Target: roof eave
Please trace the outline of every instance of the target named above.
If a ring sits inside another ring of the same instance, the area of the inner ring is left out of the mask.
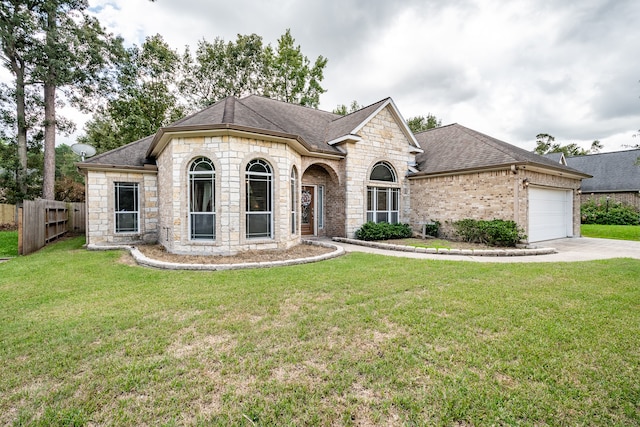
[[[204,125],[161,128],[157,133],[147,152],[147,157],[157,158],[160,153],[165,149],[171,139],[178,137],[219,136],[236,136],[240,137],[255,138],[257,134],[264,140],[276,142],[285,143],[301,154],[314,157],[335,158],[343,158],[344,154],[331,150],[321,150],[310,145],[299,136],[280,132],[225,123],[225,124]]]
[[[581,179],[590,178],[593,176],[575,171],[567,170],[563,168],[537,164],[530,162],[512,162],[512,163],[460,169],[443,171],[429,172],[420,172],[410,175],[409,178],[422,178],[442,176],[448,176],[473,173],[478,172],[485,172],[503,170],[509,170],[513,167],[524,170],[528,170],[547,173],[552,172],[552,174],[559,176],[563,176],[576,179]]]
[[[79,169],[89,171],[98,171],[121,172],[130,172],[134,171],[142,173],[150,173],[154,174],[157,173],[158,169],[156,165],[147,164],[143,166],[128,166],[108,164],[84,163],[76,163],[76,167]]]

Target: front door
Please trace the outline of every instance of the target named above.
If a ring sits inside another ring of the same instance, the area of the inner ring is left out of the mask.
[[[314,214],[315,216],[314,208],[315,204],[314,197],[314,192],[315,188],[312,186],[302,186],[301,203],[301,235],[314,235],[315,233]]]

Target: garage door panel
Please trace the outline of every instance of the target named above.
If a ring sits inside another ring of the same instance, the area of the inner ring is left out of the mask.
[[[572,210],[572,201],[571,192],[567,190],[559,190],[533,187],[529,189],[529,241],[533,242],[553,239],[567,237],[572,235],[572,223],[573,219]]]

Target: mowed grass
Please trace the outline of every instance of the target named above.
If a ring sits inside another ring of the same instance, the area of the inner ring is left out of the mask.
[[[622,225],[608,225],[586,224],[581,224],[581,234],[585,237],[604,238],[620,240],[627,240],[640,241],[640,226]]]
[[[16,230],[14,231],[0,231],[0,258],[5,257],[13,257],[18,256],[18,231]]]
[[[87,252],[79,238],[56,243],[30,256],[16,258],[0,265],[0,425],[404,425],[640,425],[640,260],[622,259],[581,263],[495,264],[404,259],[353,253],[330,261],[293,267],[225,272],[176,272],[147,269],[123,263],[121,252]]]

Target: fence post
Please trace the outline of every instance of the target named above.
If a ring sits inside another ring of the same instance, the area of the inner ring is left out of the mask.
[[[21,207],[19,208],[18,209],[18,253],[23,256],[23,208]]]

